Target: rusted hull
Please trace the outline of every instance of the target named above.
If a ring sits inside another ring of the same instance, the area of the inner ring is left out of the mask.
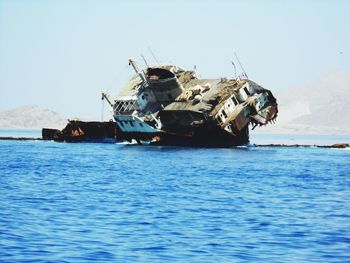
[[[140,145],[144,142],[148,144],[154,145],[167,146],[179,146],[202,147],[226,147],[239,146],[244,145],[249,143],[249,130],[247,126],[237,134],[235,136],[221,129],[196,129],[195,132],[190,135],[163,132],[156,135],[152,134],[132,133],[120,133],[118,139],[130,141],[133,139],[137,141]]]
[[[72,120],[73,121],[69,121],[65,128],[61,130],[42,128],[42,138],[45,140],[53,140],[59,142],[93,142],[114,143],[117,141],[118,133],[118,128],[115,122],[88,122]]]

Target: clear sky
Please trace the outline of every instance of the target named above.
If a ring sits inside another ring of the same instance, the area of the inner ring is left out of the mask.
[[[181,67],[192,69],[195,64],[198,72],[203,78],[233,77],[233,69],[230,62],[234,57],[234,52],[238,53],[249,77],[272,91],[300,84],[319,77],[329,72],[340,70],[350,71],[350,1],[222,1],[218,0],[214,1],[136,1],[36,0],[0,0],[0,111],[9,109],[19,106],[36,104],[56,111],[65,117],[85,117],[100,118],[101,112],[100,91],[107,90],[114,96],[118,90],[128,79],[133,72],[127,65],[128,58],[134,58],[142,66],[141,53],[145,55],[149,62],[154,63],[147,47],[151,47],[160,63],[174,63]]]

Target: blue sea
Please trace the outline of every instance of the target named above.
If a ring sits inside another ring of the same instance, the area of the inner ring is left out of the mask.
[[[47,141],[0,141],[0,262],[244,262],[350,262],[350,150],[309,147],[269,147],[207,148],[161,147],[120,144],[58,143]],[[279,136],[259,136],[251,140],[283,140]],[[350,142],[349,137],[335,138],[316,138],[338,142]],[[15,132],[36,134],[36,131],[10,131],[12,136]]]

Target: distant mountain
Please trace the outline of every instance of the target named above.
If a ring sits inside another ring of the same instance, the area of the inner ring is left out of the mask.
[[[266,127],[257,128],[258,132],[281,133],[293,133],[316,134],[350,134],[350,72],[334,72],[323,76],[317,80],[305,84],[300,86],[284,89],[279,92],[273,92],[279,105],[279,113],[275,125],[270,125]]]
[[[34,106],[24,106],[15,108],[11,110],[0,112],[0,128],[13,128],[38,129],[46,127],[62,129],[67,123],[59,114],[53,111],[47,109],[43,109],[36,105]]]

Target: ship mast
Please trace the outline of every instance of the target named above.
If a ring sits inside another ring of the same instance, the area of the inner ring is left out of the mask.
[[[240,66],[243,73],[243,77],[246,77],[244,78],[249,79],[248,76],[245,71],[239,59],[237,54],[235,52],[234,54],[238,62],[239,66]]]
[[[106,100],[111,107],[112,107],[112,109],[114,104],[112,103],[110,98],[108,94],[104,92],[102,92],[101,96],[102,94],[102,100],[106,99]]]
[[[144,74],[141,73],[138,68],[135,62],[136,61],[134,61],[131,59],[129,59],[129,65],[131,65],[136,73],[138,74],[144,83],[147,83],[147,81],[144,75]]]

